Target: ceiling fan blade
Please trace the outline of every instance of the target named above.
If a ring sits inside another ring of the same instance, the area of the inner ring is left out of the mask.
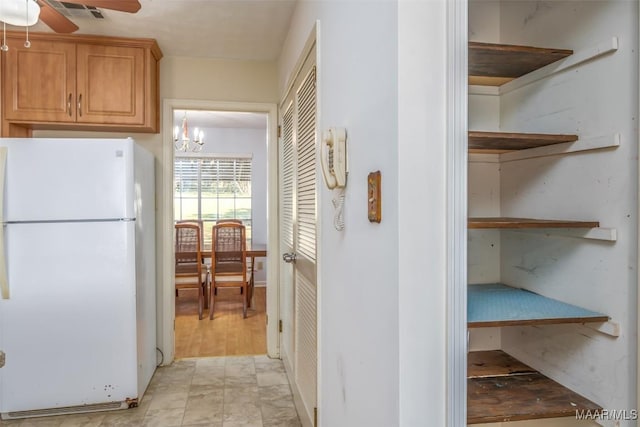
[[[141,6],[138,0],[60,0],[67,3],[71,3],[78,4],[100,8],[132,13],[137,12],[141,7]]]
[[[58,33],[72,33],[78,30],[79,27],[51,6],[43,1],[37,0],[37,2],[40,7],[40,20],[43,22],[53,30]]]

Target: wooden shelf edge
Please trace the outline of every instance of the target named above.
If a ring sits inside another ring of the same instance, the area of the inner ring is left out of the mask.
[[[576,411],[597,411],[602,410],[601,406],[545,376],[539,372],[500,350],[478,352],[469,352],[467,360],[467,372],[473,375],[467,379],[467,424],[473,424],[551,418],[570,417],[575,416]],[[480,376],[472,376],[480,372]]]
[[[472,217],[468,219],[468,229],[535,229],[558,228],[595,228],[599,227],[599,222],[595,221],[552,220],[542,219],[521,218],[501,217]]]
[[[580,318],[582,317],[570,318],[552,318],[538,319],[520,320],[498,321],[468,322],[468,328],[500,327],[509,326],[524,326],[543,325],[566,324],[585,324],[585,326],[589,323],[600,323],[609,321],[609,317],[604,315],[600,317],[588,317]]]
[[[485,151],[495,153],[503,153],[513,151],[536,148],[570,142],[574,142],[578,140],[578,135],[570,134],[552,134],[530,133],[502,132],[478,131],[468,131],[468,147],[471,152],[480,152]]]

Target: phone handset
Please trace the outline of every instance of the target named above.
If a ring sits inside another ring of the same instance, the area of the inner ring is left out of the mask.
[[[346,129],[333,127],[325,131],[323,135],[321,149],[321,161],[323,174],[326,184],[329,189],[346,187]]]

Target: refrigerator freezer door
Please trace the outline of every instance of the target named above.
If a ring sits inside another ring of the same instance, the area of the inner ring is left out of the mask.
[[[12,285],[11,300],[0,300],[0,347],[6,352],[6,364],[0,371],[1,400],[0,412],[25,411],[123,401],[137,396],[136,307],[134,221],[119,222],[43,224],[9,224],[6,231],[9,281]]]
[[[93,219],[130,218],[134,217],[133,139],[36,139],[0,139],[0,147],[7,146],[7,163],[4,202],[4,221],[78,220]]]

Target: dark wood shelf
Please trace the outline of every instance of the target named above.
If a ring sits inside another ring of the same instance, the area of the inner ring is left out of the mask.
[[[511,45],[475,42],[470,42],[468,59],[469,65],[469,84],[492,86],[499,86],[509,81],[550,64],[573,54],[573,50],[561,49],[542,48],[527,46]]]
[[[500,217],[473,217],[468,219],[468,229],[534,229],[557,228],[592,228],[599,227],[599,221],[593,221],[556,220],[523,218]]]
[[[600,406],[545,376],[502,351],[493,351],[470,352],[467,359],[468,371],[467,388],[467,424],[471,424],[565,417],[575,417],[577,411],[589,411],[593,413],[602,409]]]
[[[468,285],[467,321],[470,328],[556,324],[602,322],[610,320],[607,315],[549,298],[527,290],[496,283],[488,284]]]
[[[551,145],[568,142],[573,142],[579,139],[577,135],[561,134],[514,133],[498,132],[470,131],[468,134],[468,147],[470,152],[484,152],[499,153]]]

